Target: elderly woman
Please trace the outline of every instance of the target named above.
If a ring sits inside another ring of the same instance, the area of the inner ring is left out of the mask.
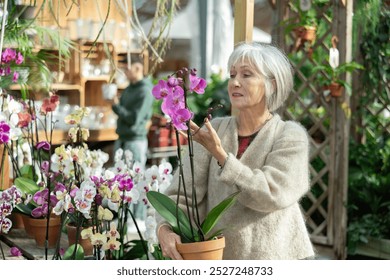
[[[314,253],[300,208],[299,201],[309,189],[309,145],[307,133],[301,125],[292,121],[284,121],[275,112],[287,98],[293,86],[292,69],[287,57],[277,48],[270,45],[250,43],[241,43],[236,46],[228,61],[229,75],[228,92],[233,110],[237,112],[236,116],[215,119],[211,121],[205,120],[205,126],[198,131],[199,126],[192,122],[190,127],[195,141],[194,152],[197,197],[199,205],[207,211],[219,203],[222,199],[239,190],[241,191],[236,204],[223,216],[218,225],[223,231],[226,241],[223,259],[304,259],[313,257]],[[158,236],[163,255],[175,259],[182,259],[174,244],[181,243],[179,236],[174,233],[168,225],[163,223],[158,229]],[[178,177],[175,179],[171,187],[166,190],[166,194],[175,195]]]

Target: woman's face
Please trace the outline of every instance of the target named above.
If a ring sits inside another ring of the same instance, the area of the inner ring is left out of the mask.
[[[243,62],[239,62],[232,66],[230,70],[230,78],[228,84],[228,91],[230,100],[233,107],[240,110],[254,108],[260,108],[265,105],[265,90],[263,78],[246,62]]]

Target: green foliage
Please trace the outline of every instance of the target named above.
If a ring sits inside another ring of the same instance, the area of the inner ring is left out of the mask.
[[[389,190],[390,182],[390,138],[387,132],[379,125],[388,123],[388,119],[382,114],[372,114],[372,111],[378,112],[384,109],[380,99],[388,102],[390,71],[388,60],[390,56],[390,12],[383,2],[378,0],[359,0],[355,17],[356,29],[363,33],[359,47],[366,72],[363,72],[362,81],[366,94],[361,96],[359,100],[360,109],[357,116],[363,119],[365,126],[356,128],[357,132],[365,136],[365,140],[362,144],[351,142],[350,147],[349,187],[348,200],[348,252],[354,255],[356,247],[359,243],[367,243],[369,237],[384,238],[390,239],[390,194]],[[365,109],[370,104],[370,110]],[[369,20],[366,15],[371,15]]]
[[[147,246],[147,241],[143,240],[132,240],[124,244],[124,252],[123,256],[120,256],[120,252],[119,251],[115,251],[111,254],[113,254],[113,259],[129,260],[133,260],[137,259],[141,260],[145,260],[147,259],[144,247]]]
[[[192,239],[192,235],[190,221],[189,219],[181,208],[178,208],[175,202],[167,196],[161,193],[153,191],[149,191],[147,194],[147,197],[150,203],[155,209],[172,227],[173,231],[180,235],[185,243]],[[195,238],[199,238],[196,234]]]
[[[360,242],[367,242],[368,237],[390,238],[390,194],[389,190],[390,182],[390,139],[385,139],[381,137],[377,138],[368,135],[366,144],[358,144],[351,141],[350,148],[349,173],[348,214],[349,218],[348,235],[348,251],[353,254],[357,244]]]
[[[315,67],[312,69],[313,73],[317,73],[321,71],[326,74],[325,76],[321,74],[317,76],[317,79],[321,85],[328,85],[333,82],[341,84],[341,85],[350,90],[352,88],[351,87],[347,82],[342,79],[341,75],[350,72],[350,73],[356,70],[361,70],[365,68],[360,64],[356,62],[352,61],[353,62],[343,63],[339,65],[339,66],[335,68],[331,67],[329,63],[328,63],[324,65],[319,65]]]
[[[25,197],[30,194],[32,197],[35,193],[41,189],[37,184],[35,181],[30,178],[22,177],[17,177],[14,181],[15,186],[20,190],[23,192],[23,196]],[[16,205],[15,207],[22,213],[30,216],[31,215],[31,211],[37,206],[35,202],[32,200],[27,204],[21,203]]]
[[[63,258],[65,260],[84,260],[84,251],[83,247],[79,244],[77,244],[77,250],[76,248],[76,244],[74,244],[70,246],[69,247],[65,252]]]
[[[35,19],[30,19],[18,18],[18,11],[15,7],[13,2],[10,2],[10,15],[7,19],[4,36],[4,46],[14,48],[21,52],[25,60],[20,66],[21,68],[28,69],[28,78],[26,82],[19,82],[22,87],[22,97],[26,99],[28,92],[28,87],[35,91],[40,91],[49,92],[52,81],[52,70],[47,66],[51,64],[61,66],[63,60],[70,57],[70,51],[75,45],[69,40],[60,35],[59,31],[54,30],[50,28],[36,24]],[[47,42],[51,42],[52,50],[42,49],[38,50],[36,46],[45,46]]]
[[[220,117],[229,115],[231,107],[229,98],[227,90],[228,79],[222,79],[218,74],[212,74],[209,80],[204,94],[200,95],[196,94],[188,96],[188,107],[195,113],[194,120],[197,124],[203,123],[204,118],[208,116],[208,108],[216,108],[217,105],[222,105],[223,107],[219,109],[212,112],[212,117]]]
[[[202,241],[198,233],[194,233],[196,237],[192,238],[190,221],[184,212],[178,207],[174,201],[164,194],[154,191],[148,191],[147,196],[150,203],[161,216],[171,225],[174,232],[181,236],[183,242],[191,242]],[[201,227],[202,233],[206,237],[216,225],[222,216],[229,208],[233,206],[236,201],[239,192],[236,192],[225,199],[212,209],[211,209],[202,223]],[[216,235],[212,233],[212,237],[208,236],[208,239],[212,238]]]

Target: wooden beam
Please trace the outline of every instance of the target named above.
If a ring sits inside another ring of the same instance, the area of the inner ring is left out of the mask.
[[[235,44],[242,41],[252,41],[253,35],[254,13],[254,0],[236,0],[234,6],[234,42]]]
[[[248,42],[252,41],[253,36],[254,14],[254,0],[235,0],[234,7],[234,44],[236,44],[243,41]],[[238,116],[238,110],[232,110],[230,115]]]

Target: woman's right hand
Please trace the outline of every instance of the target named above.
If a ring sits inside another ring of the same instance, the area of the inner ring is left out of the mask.
[[[171,258],[173,260],[181,260],[183,259],[179,252],[178,252],[176,248],[176,244],[181,244],[181,240],[180,236],[173,232],[171,228],[166,225],[162,225],[158,231],[158,238],[162,252],[163,256]]]

